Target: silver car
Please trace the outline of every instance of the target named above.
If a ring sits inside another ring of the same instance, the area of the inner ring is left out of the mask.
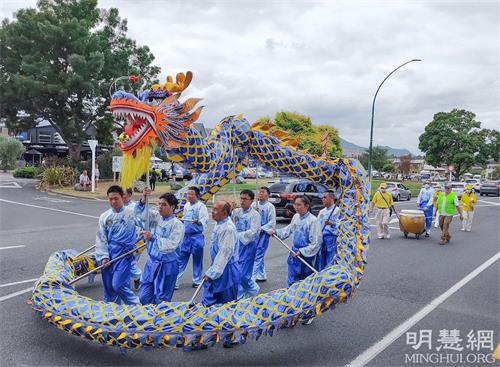
[[[462,199],[461,198],[465,190],[466,183],[464,182],[450,182],[447,184],[451,184],[452,190],[454,192],[457,194],[458,199]]]
[[[387,182],[387,191],[391,193],[395,201],[405,200],[409,201],[411,198],[411,191],[405,186],[401,183],[397,182]]]

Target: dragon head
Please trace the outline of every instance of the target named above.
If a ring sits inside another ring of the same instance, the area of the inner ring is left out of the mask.
[[[201,99],[190,98],[183,103],[178,101],[181,92],[188,87],[192,79],[192,74],[189,70],[186,74],[182,73],[177,74],[175,84],[172,77],[168,75],[166,84],[155,84],[148,90],[139,93],[138,96],[121,90],[114,93],[109,107],[116,122],[125,129],[119,137],[120,147],[124,154],[131,154],[158,140],[166,148],[175,148],[186,144],[189,128],[198,118],[203,107],[199,107],[192,112],[193,108]]]

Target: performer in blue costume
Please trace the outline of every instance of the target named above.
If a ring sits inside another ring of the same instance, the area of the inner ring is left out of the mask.
[[[207,270],[204,276],[205,281],[204,285],[202,301],[203,305],[208,307],[216,304],[220,304],[232,301],[237,299],[239,279],[238,264],[238,255],[236,245],[236,229],[230,217],[231,212],[231,208],[230,204],[224,201],[216,201],[212,210],[212,217],[216,222],[211,236],[210,247],[211,265]]]
[[[238,299],[252,297],[258,294],[260,288],[252,278],[255,257],[257,246],[257,241],[260,230],[260,216],[258,212],[252,208],[252,203],[255,197],[254,193],[250,190],[243,190],[240,194],[240,203],[241,207],[234,210],[232,214],[232,219],[236,227],[237,233],[238,261],[240,276],[240,283],[238,291]]]
[[[429,237],[432,226],[433,212],[433,208],[434,190],[429,180],[424,183],[424,185],[421,189],[417,198],[417,206],[419,209],[424,211],[425,219],[425,237]]]
[[[293,217],[291,222],[287,227],[276,230],[276,236],[283,240],[292,235],[292,248],[294,254],[289,253],[288,260],[288,287],[296,282],[304,279],[313,272],[299,260],[295,257],[301,256],[313,267],[315,263],[315,257],[318,253],[321,247],[321,230],[318,219],[314,215],[309,212],[310,206],[310,200],[304,196],[295,197],[294,206],[296,213]]]
[[[338,220],[338,213],[339,209],[335,205],[335,193],[331,190],[326,190],[322,199],[325,206],[318,214],[318,219],[322,233],[322,244],[321,249],[317,256],[316,265],[316,270],[321,271],[331,264],[337,252]]]
[[[176,251],[183,239],[184,233],[184,227],[182,223],[174,214],[178,201],[174,194],[167,193],[160,196],[158,206],[158,211],[150,208],[150,222],[151,230],[144,231],[144,237],[148,242],[147,249],[149,256],[141,279],[140,300],[142,304],[157,304],[163,301],[169,302],[172,298],[179,269],[179,265]],[[136,205],[136,215],[144,221],[146,213],[145,204],[146,196],[150,195],[151,189],[145,189],[143,199]]]
[[[136,232],[135,228],[136,224],[133,210],[124,207],[123,198],[124,193],[121,187],[117,185],[113,185],[107,190],[108,201],[111,207],[100,216],[98,226],[96,237],[96,259],[99,264],[105,266],[102,270],[102,277],[104,289],[104,301],[109,302],[131,304],[139,304],[139,299],[134,294],[130,288],[130,269],[133,258],[132,254],[118,261],[108,265],[110,261],[127,252],[134,249],[136,241]]]
[[[178,288],[181,279],[191,255],[193,259],[193,287],[197,287],[201,282],[203,274],[203,258],[205,238],[203,233],[208,222],[208,211],[204,203],[199,200],[200,192],[197,187],[192,186],[187,189],[187,202],[184,207],[183,217],[185,229],[184,239],[178,251],[179,261],[179,273],[177,279],[176,288]]]
[[[132,261],[130,273],[131,273],[131,278],[134,284],[134,287],[136,290],[139,289],[142,272],[138,265],[138,263],[141,253],[138,253],[134,258],[134,260]],[[135,212],[136,201],[132,200],[133,189],[129,187],[124,192],[123,201],[124,199],[124,207],[129,208]],[[137,218],[136,221],[137,223]]]
[[[274,205],[268,201],[270,193],[269,187],[264,186],[260,188],[257,202],[252,204],[252,207],[260,214],[261,222],[261,226],[259,236],[257,242],[257,247],[254,264],[252,279],[257,282],[263,282],[267,280],[267,275],[265,271],[264,257],[268,247],[270,235],[274,230],[276,226],[276,211]]]

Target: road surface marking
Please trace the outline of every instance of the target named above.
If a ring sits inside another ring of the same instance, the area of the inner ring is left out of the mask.
[[[20,185],[16,182],[8,182],[2,181],[0,184],[0,188],[11,188],[20,189],[23,187]]]
[[[413,326],[420,321],[447,299],[499,259],[500,259],[500,252],[497,253],[459,281],[445,292],[433,300],[426,306],[404,322],[398,326],[378,342],[372,346],[348,364],[347,366],[358,367],[364,366],[377,356]]]
[[[56,203],[69,203],[72,201],[68,200],[54,198],[44,197],[35,197],[32,199],[37,200],[46,201]]]
[[[19,295],[21,295],[25,293],[33,291],[33,287],[31,287],[23,290],[12,293],[5,296],[0,297],[0,302],[1,302],[8,299],[15,297]]]
[[[35,283],[34,282],[39,279],[37,278],[32,278],[34,279],[30,279],[16,282],[8,283],[0,285],[0,288],[6,287],[19,284],[27,283],[31,282]]]
[[[10,246],[4,247],[0,247],[0,250],[10,249],[14,248],[18,248],[27,247],[24,245],[19,245],[15,246]]]
[[[491,201],[481,200],[477,200],[478,202],[485,203],[491,205],[495,205],[500,206],[500,203],[498,203]]]
[[[81,213],[80,213],[69,211],[52,208],[35,205],[18,202],[2,199],[0,199],[0,202],[4,202],[14,204],[31,207],[48,210],[53,211],[70,214],[75,215],[92,218],[98,218],[100,217]]]

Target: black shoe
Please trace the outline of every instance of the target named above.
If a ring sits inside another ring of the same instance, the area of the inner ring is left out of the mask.
[[[223,348],[227,348],[228,349],[232,348],[240,343],[237,342],[227,341],[223,343]]]
[[[198,288],[200,284],[193,283],[192,286],[192,288]]]
[[[425,237],[429,237],[430,236],[429,233],[425,233]]]
[[[266,282],[268,280],[266,279],[256,279],[255,281],[258,283],[262,282]]]
[[[135,280],[133,281],[134,283],[134,288],[135,290],[139,290],[140,286],[140,280]]]

